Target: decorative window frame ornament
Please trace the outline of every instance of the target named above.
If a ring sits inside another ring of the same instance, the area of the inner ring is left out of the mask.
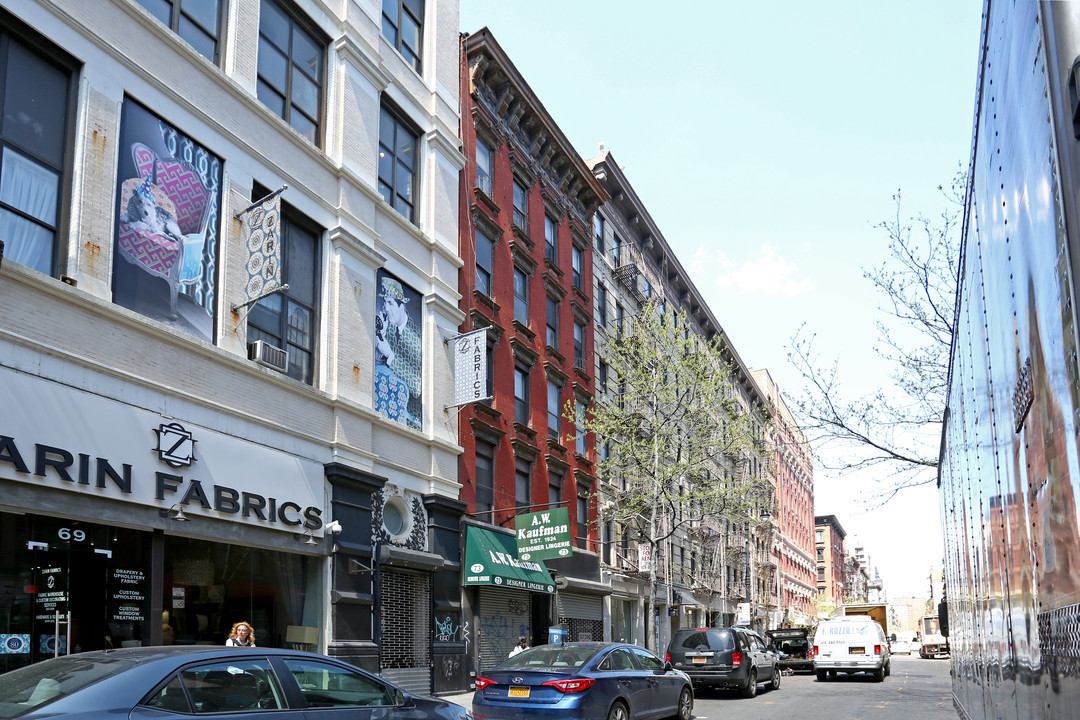
[[[424,552],[428,552],[428,519],[422,496],[414,492],[395,486],[388,485],[372,494],[372,544],[374,549],[383,544]],[[392,534],[385,524],[385,510],[388,505],[392,505],[400,511],[404,522],[401,531]]]

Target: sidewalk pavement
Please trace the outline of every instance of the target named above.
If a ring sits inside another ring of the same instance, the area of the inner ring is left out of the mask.
[[[454,703],[471,710],[472,702],[473,692],[466,692],[468,693],[449,695],[444,695],[438,696],[439,699]]]

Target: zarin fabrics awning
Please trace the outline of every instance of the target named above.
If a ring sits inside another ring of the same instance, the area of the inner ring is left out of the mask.
[[[466,536],[464,585],[489,585],[551,594],[555,593],[555,585],[543,561],[523,561],[518,558],[517,544],[514,536],[472,526],[466,526]]]

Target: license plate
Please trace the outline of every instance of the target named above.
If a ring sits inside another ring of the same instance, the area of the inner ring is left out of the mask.
[[[692,663],[695,664],[704,664],[708,661],[706,657],[693,657],[692,659]]]
[[[852,654],[865,654],[865,648],[861,647],[851,647],[848,651]]]
[[[511,686],[508,691],[508,697],[519,698],[528,698],[530,695],[530,687],[523,687]]]

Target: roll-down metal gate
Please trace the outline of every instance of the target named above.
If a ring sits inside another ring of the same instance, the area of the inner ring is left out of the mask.
[[[561,623],[566,623],[568,632],[568,640],[573,641],[591,640],[598,641],[603,640],[603,596],[569,592],[564,590],[558,593],[559,618]]]
[[[531,620],[531,593],[524,591],[487,587],[479,590],[478,634],[479,652],[478,664],[481,671],[489,669],[508,657],[509,653],[522,635],[532,639]]]
[[[426,694],[432,692],[431,649],[433,628],[431,614],[431,575],[382,568],[381,593],[382,598],[381,621],[380,674],[388,680],[408,691]]]

